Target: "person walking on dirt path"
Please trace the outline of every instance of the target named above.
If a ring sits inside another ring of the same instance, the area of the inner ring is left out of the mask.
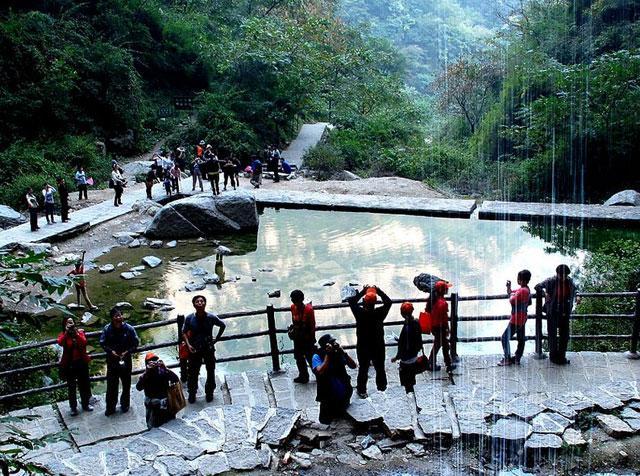
[[[118,206],[122,204],[122,196],[126,181],[123,176],[118,165],[113,163],[112,168],[111,178],[115,194],[114,197],[114,206],[118,207]]]
[[[100,344],[106,353],[107,369],[107,386],[105,400],[106,407],[105,416],[109,416],[115,413],[116,406],[118,399],[119,383],[122,382],[122,392],[120,398],[120,408],[123,413],[129,412],[130,404],[130,397],[132,362],[132,355],[136,350],[139,344],[139,339],[134,328],[124,321],[123,315],[118,307],[113,307],[110,312],[111,323],[104,327],[100,337]]]
[[[61,209],[61,219],[63,223],[69,222],[69,192],[68,187],[63,177],[58,176],[56,179],[57,188],[60,199]]]
[[[289,332],[289,337],[293,340],[294,356],[298,370],[298,375],[294,380],[295,383],[308,383],[309,379],[309,374],[307,368],[307,363],[311,365],[314,352],[315,352],[315,336],[316,324],[314,311],[311,303],[304,304],[304,295],[301,290],[297,289],[290,293],[292,322]]]
[[[54,214],[54,207],[55,205],[54,194],[57,190],[48,183],[45,183],[43,188],[42,193],[44,199],[45,213],[46,220],[49,225],[55,223]]]
[[[376,286],[366,285],[354,296],[349,299],[349,305],[356,321],[356,351],[359,367],[357,379],[357,393],[362,398],[367,398],[368,369],[372,361],[376,372],[376,386],[379,391],[385,391],[387,387],[387,378],[385,368],[385,357],[384,322],[391,308],[392,301],[383,291]],[[382,300],[382,306],[375,308],[378,294]],[[362,304],[358,303],[362,297]]]
[[[61,379],[66,381],[71,416],[77,416],[78,414],[76,390],[79,390],[82,409],[88,412],[92,412],[95,408],[89,403],[92,398],[88,365],[91,359],[86,350],[87,340],[83,329],[77,329],[73,318],[64,316],[62,326],[62,332],[58,335],[57,342],[63,349],[62,355],[59,364],[59,370]]]
[[[441,347],[443,351],[443,356],[447,371],[450,375],[455,366],[452,362],[450,349],[448,315],[448,304],[445,299],[450,284],[444,281],[437,281],[434,287],[433,296],[429,296],[427,303],[426,311],[430,313],[432,325],[432,333],[434,337],[434,341],[429,358],[429,370],[436,371],[440,369],[437,363],[437,355]]]
[[[32,188],[29,188],[25,196],[26,201],[28,208],[30,219],[30,223],[31,231],[34,232],[40,229],[37,222],[38,218],[38,213],[39,205],[35,195]]]
[[[82,200],[83,194],[86,201],[88,199],[87,192],[87,179],[86,174],[82,166],[79,166],[75,174],[75,179],[77,187],[79,193],[78,200]]]
[[[147,173],[145,180],[145,184],[146,194],[147,199],[152,200],[152,189],[156,179],[156,173],[154,168],[151,168]]]
[[[570,335],[570,317],[574,301],[579,305],[580,297],[576,298],[577,288],[573,280],[569,277],[570,269],[566,264],[560,264],[556,269],[556,275],[548,278],[535,286],[536,293],[544,292],[545,298],[544,308],[547,316],[547,324],[549,352],[549,358],[552,363],[559,365],[566,365],[571,362],[565,358]]]
[[[93,311],[98,310],[98,307],[93,304],[90,299],[88,295],[85,276],[84,263],[86,251],[83,249],[80,259],[76,261],[74,268],[66,275],[71,276],[77,276],[79,277],[78,281],[74,283],[76,292],[77,302],[78,307],[82,306],[81,305],[81,295],[89,308],[89,309]]]
[[[206,311],[206,298],[201,295],[195,295],[192,300],[195,312],[186,317],[183,328],[183,337],[189,351],[188,372],[188,403],[195,403],[198,385],[199,374],[202,363],[205,365],[207,376],[205,384],[205,400],[210,403],[213,399],[213,393],[216,387],[215,374],[215,345],[224,332],[226,325],[217,315]],[[214,326],[219,328],[215,339],[213,336]]]
[[[421,350],[424,355],[421,329],[420,324],[414,319],[413,314],[414,308],[411,302],[404,302],[400,309],[404,322],[399,338],[396,356],[391,359],[392,363],[400,361],[399,368],[399,377],[400,383],[405,389],[406,393],[413,392],[416,381],[416,374],[420,372],[417,367],[418,355]]]
[[[508,325],[501,338],[504,356],[502,360],[498,362],[498,366],[508,366],[514,364],[519,365],[524,352],[526,339],[525,330],[525,326],[528,315],[528,308],[531,303],[531,293],[528,284],[531,278],[531,272],[525,269],[518,273],[517,278],[517,282],[521,287],[513,292],[511,286],[511,281],[507,281],[506,285],[506,289],[511,307],[511,317]],[[511,356],[511,352],[510,341],[514,334],[517,336],[517,349],[514,357]]]

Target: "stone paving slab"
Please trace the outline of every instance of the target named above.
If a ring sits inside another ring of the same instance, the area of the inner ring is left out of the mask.
[[[307,151],[318,143],[322,139],[330,123],[318,122],[320,123],[308,124],[303,124],[295,140],[293,140],[287,149],[281,153],[282,158],[286,159],[290,165],[295,165],[299,168],[302,166],[303,158]]]
[[[533,203],[490,201],[485,201],[480,205],[478,213],[480,219],[493,220],[507,220],[526,221],[531,219],[558,220],[572,220],[596,222],[622,222],[640,225],[640,207],[626,206],[609,206],[585,204],[549,203]]]

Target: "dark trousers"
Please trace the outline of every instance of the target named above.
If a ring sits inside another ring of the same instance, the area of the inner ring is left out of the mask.
[[[569,325],[570,324],[569,317],[570,312],[562,311],[554,311],[547,315],[547,327],[549,351],[549,357],[551,362],[558,363],[564,363],[566,359],[566,353],[568,345],[570,332]]]
[[[400,363],[399,370],[399,377],[400,383],[405,389],[407,393],[412,392],[416,383],[417,368],[415,363],[410,364],[406,364]]]
[[[525,346],[525,326],[509,323],[501,338],[504,356],[507,360],[511,358],[511,352],[510,341],[515,334],[517,337],[517,347],[515,357],[518,361],[522,357]]]
[[[429,361],[434,368],[436,364],[438,351],[442,348],[443,352],[444,361],[447,368],[451,367],[451,361],[450,346],[448,337],[449,331],[447,325],[442,327],[435,327],[431,330],[434,337],[434,341],[429,358]]]
[[[37,223],[38,217],[38,213],[37,208],[29,208],[30,221],[31,231],[35,231],[39,228]]]
[[[131,378],[132,364],[131,359],[125,359],[125,366],[121,366],[118,361],[107,363],[107,379],[106,402],[106,410],[111,412],[115,410],[118,399],[119,383],[122,382],[122,392],[120,398],[120,405],[123,410],[128,409],[130,405],[130,396]]]
[[[215,375],[215,353],[212,351],[203,351],[190,354],[188,362],[188,391],[189,395],[196,395],[198,386],[198,380],[201,366],[204,362],[207,374],[205,385],[205,395],[212,395],[215,388],[216,388]]]
[[[213,193],[213,195],[217,195],[220,194],[219,183],[219,174],[209,174],[209,180],[211,185],[211,189]]]
[[[87,185],[85,184],[82,184],[78,185],[78,190],[79,194],[78,199],[81,200],[84,194],[84,198],[87,199],[88,199],[87,192]]]
[[[54,219],[54,203],[45,202],[44,207],[45,205],[45,215],[47,222],[47,223],[56,221]]]
[[[173,190],[177,193],[179,192],[180,179],[172,177],[171,180]]]
[[[385,349],[384,345],[374,345],[370,342],[358,342],[356,348],[359,369],[357,377],[357,391],[364,394],[367,390],[368,370],[372,361],[376,374],[376,386],[379,391],[385,391],[387,387],[387,380],[385,368]]]
[[[73,362],[63,369],[61,369],[63,376],[66,380],[67,384],[69,404],[71,409],[77,409],[77,399],[76,390],[78,390],[80,394],[81,404],[83,408],[86,408],[89,404],[91,396],[91,390],[90,385],[88,364],[81,360]]]
[[[307,363],[311,367],[313,355],[315,351],[315,347],[313,341],[302,339],[297,339],[293,341],[294,347],[294,357],[298,370],[299,377],[308,381],[309,377]]]
[[[123,203],[121,199],[123,192],[123,186],[121,185],[115,185],[114,188],[115,193],[114,200],[114,205],[116,206]]]
[[[235,191],[236,186],[235,179],[233,174],[226,174],[225,172],[224,177],[224,190],[225,188],[226,190],[228,181],[230,180],[231,184]]]
[[[328,401],[320,402],[319,415],[319,422],[323,424],[330,424],[334,419],[343,415],[347,407],[349,406],[352,389],[350,390],[349,397],[342,401],[338,402],[332,401]]]
[[[61,205],[61,217],[62,221],[67,221],[69,218],[69,205],[68,200],[65,196],[65,198],[61,197],[60,199]]]
[[[146,194],[147,198],[151,200],[152,198],[152,189],[154,182],[152,181],[146,181],[145,184],[146,190]]]

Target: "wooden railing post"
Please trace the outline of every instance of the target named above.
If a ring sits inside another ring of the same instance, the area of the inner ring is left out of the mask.
[[[534,359],[542,359],[546,358],[542,348],[542,334],[543,330],[542,325],[542,310],[543,306],[542,302],[543,298],[543,294],[541,290],[536,290],[535,311],[535,350]]]
[[[277,338],[274,307],[272,304],[269,304],[266,309],[267,314],[267,318],[269,337],[270,351],[272,362],[272,369],[274,372],[278,372],[282,369],[280,367],[279,356],[279,352]]]
[[[186,382],[188,375],[188,358],[181,358],[180,353],[180,345],[182,342],[183,331],[185,319],[185,317],[182,313],[177,316],[177,330],[178,352],[178,357],[180,373],[180,378],[182,382]]]
[[[635,303],[635,308],[632,334],[630,346],[630,350],[625,354],[627,358],[632,359],[639,359],[640,355],[637,353],[638,347],[638,342],[640,334],[640,287],[636,290]]]
[[[183,329],[185,320],[185,316],[183,314],[179,314],[178,316],[177,314],[177,332],[178,342],[180,342],[182,338],[183,333]]]
[[[450,348],[451,358],[453,362],[459,362],[459,357],[457,353],[458,331],[458,306],[459,298],[458,293],[451,293],[451,329]]]

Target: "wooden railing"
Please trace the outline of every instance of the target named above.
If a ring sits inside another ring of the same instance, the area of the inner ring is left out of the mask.
[[[263,310],[219,314],[220,318],[226,320],[262,315],[266,316],[266,329],[254,332],[225,335],[219,341],[233,341],[268,336],[269,352],[228,356],[217,359],[217,362],[231,362],[258,359],[270,357],[272,370],[276,372],[280,371],[280,356],[293,353],[293,348],[279,349],[277,334],[286,334],[288,329],[276,327],[276,313],[289,313],[291,308],[269,305]],[[637,351],[640,332],[640,289],[635,292],[585,293],[577,294],[583,298],[635,298],[635,309],[633,314],[572,314],[570,319],[620,319],[633,320],[632,335],[571,335],[572,340],[597,340],[601,339],[616,340],[630,339],[629,358],[639,358]],[[459,316],[459,302],[499,300],[507,299],[508,295],[468,296],[459,296],[456,292],[446,299],[450,301],[451,352],[454,360],[458,360],[457,343],[501,341],[499,336],[458,337],[459,322],[500,321],[509,320],[509,315]],[[179,314],[175,319],[149,323],[133,326],[138,331],[177,324],[178,332],[178,340],[145,345],[138,347],[136,354],[156,349],[178,346],[185,317]],[[529,317],[535,318],[535,336],[529,336],[526,340],[535,340],[535,357],[544,359],[543,344],[544,339],[542,321],[546,319],[543,313],[542,296],[534,294],[535,304],[535,314]],[[0,349],[0,359],[8,355],[58,344],[55,339],[48,340]],[[67,384],[61,383],[17,392],[0,396],[0,401],[14,400],[18,398],[64,388]],[[0,378],[6,379],[18,374],[49,370],[58,366],[56,362],[42,364],[1,371]],[[334,330],[356,329],[355,322],[317,326],[318,333]],[[334,303],[314,306],[315,312],[349,307],[348,303]],[[414,303],[426,303],[426,298],[392,299],[393,305],[407,301]],[[402,320],[385,321],[384,326],[395,326],[403,324]],[[87,338],[98,338],[102,331],[86,332]],[[107,356],[103,351],[91,354],[92,358],[99,359]],[[105,375],[91,377],[92,382],[107,380]],[[142,373],[144,369],[133,370],[133,375]],[[432,338],[423,339],[423,343],[432,343]],[[346,345],[345,350],[354,349],[355,345]],[[395,346],[396,342],[389,342],[385,346]],[[174,368],[180,364],[172,364],[167,367]]]

